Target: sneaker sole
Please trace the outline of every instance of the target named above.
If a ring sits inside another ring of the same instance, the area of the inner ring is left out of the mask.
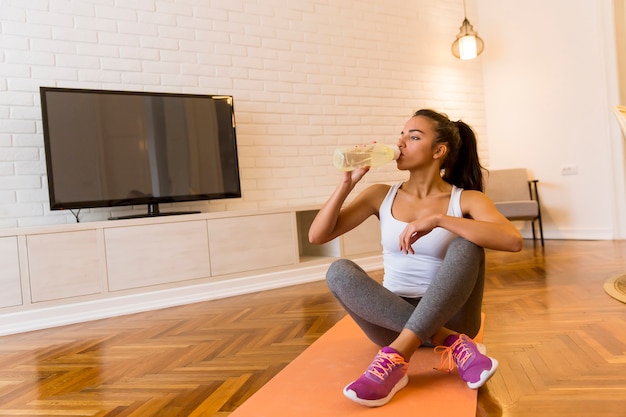
[[[472,389],[477,389],[483,386],[493,375],[497,369],[499,364],[497,360],[493,358],[490,358],[492,363],[491,369],[483,371],[480,376],[480,379],[476,382],[467,382],[468,387]]]
[[[346,397],[351,400],[359,404],[370,407],[379,407],[384,405],[390,401],[396,393],[407,385],[409,380],[408,375],[405,374],[396,384],[391,391],[386,397],[380,399],[372,400],[362,399],[357,396],[355,391],[346,389],[349,385],[344,388],[343,392]]]

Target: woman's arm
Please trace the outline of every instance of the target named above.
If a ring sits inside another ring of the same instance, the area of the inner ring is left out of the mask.
[[[353,171],[344,173],[341,182],[317,214],[310,227],[308,236],[311,243],[316,244],[326,243],[356,227],[373,214],[377,214],[379,203],[376,202],[382,191],[386,193],[382,187],[388,187],[384,185],[374,185],[369,187],[362,192],[349,204],[344,209],[342,207],[347,197],[364,175],[368,172],[369,168],[362,168]]]
[[[465,190],[461,196],[461,205],[464,215],[469,216],[462,218],[440,214],[434,214],[410,223],[400,237],[400,248],[407,253],[412,252],[410,245],[436,227],[442,227],[484,248],[506,251],[517,252],[522,249],[523,239],[517,228],[505,217],[498,211],[493,203],[486,195],[478,191]]]

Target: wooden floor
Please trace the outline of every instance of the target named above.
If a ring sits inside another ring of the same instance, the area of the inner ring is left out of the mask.
[[[226,416],[342,317],[344,313],[321,282],[117,318],[10,336],[0,337],[0,416],[142,416]],[[484,303],[487,320],[484,340],[491,355],[499,359],[501,367],[489,383],[479,391],[478,416],[542,417],[549,416],[626,417],[626,305],[607,296],[601,286],[605,280],[626,270],[626,241],[547,241],[544,249],[528,240],[522,253],[487,252],[488,274]]]

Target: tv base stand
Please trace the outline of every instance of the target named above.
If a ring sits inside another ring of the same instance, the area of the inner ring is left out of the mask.
[[[159,208],[158,203],[149,203],[147,209],[147,213],[129,215],[117,216],[109,217],[108,220],[136,219],[137,218],[147,218],[165,216],[177,215],[196,214],[201,212],[199,211],[179,211],[165,212],[161,212]]]
[[[146,213],[130,215],[119,216],[109,217],[108,220],[120,220],[127,219],[148,218],[166,216],[176,215],[180,215],[197,214],[201,211],[175,211],[173,212],[163,212],[149,213],[151,212]]]

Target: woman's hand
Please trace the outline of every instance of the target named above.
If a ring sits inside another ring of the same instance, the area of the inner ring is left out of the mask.
[[[406,254],[415,254],[411,244],[415,243],[420,238],[431,232],[434,228],[438,226],[437,220],[439,215],[431,215],[419,219],[409,223],[407,225],[400,236],[399,245],[400,250]]]
[[[352,189],[363,177],[370,169],[370,167],[365,167],[361,168],[358,168],[354,170],[345,172],[343,173],[342,182],[345,186],[346,185]]]

